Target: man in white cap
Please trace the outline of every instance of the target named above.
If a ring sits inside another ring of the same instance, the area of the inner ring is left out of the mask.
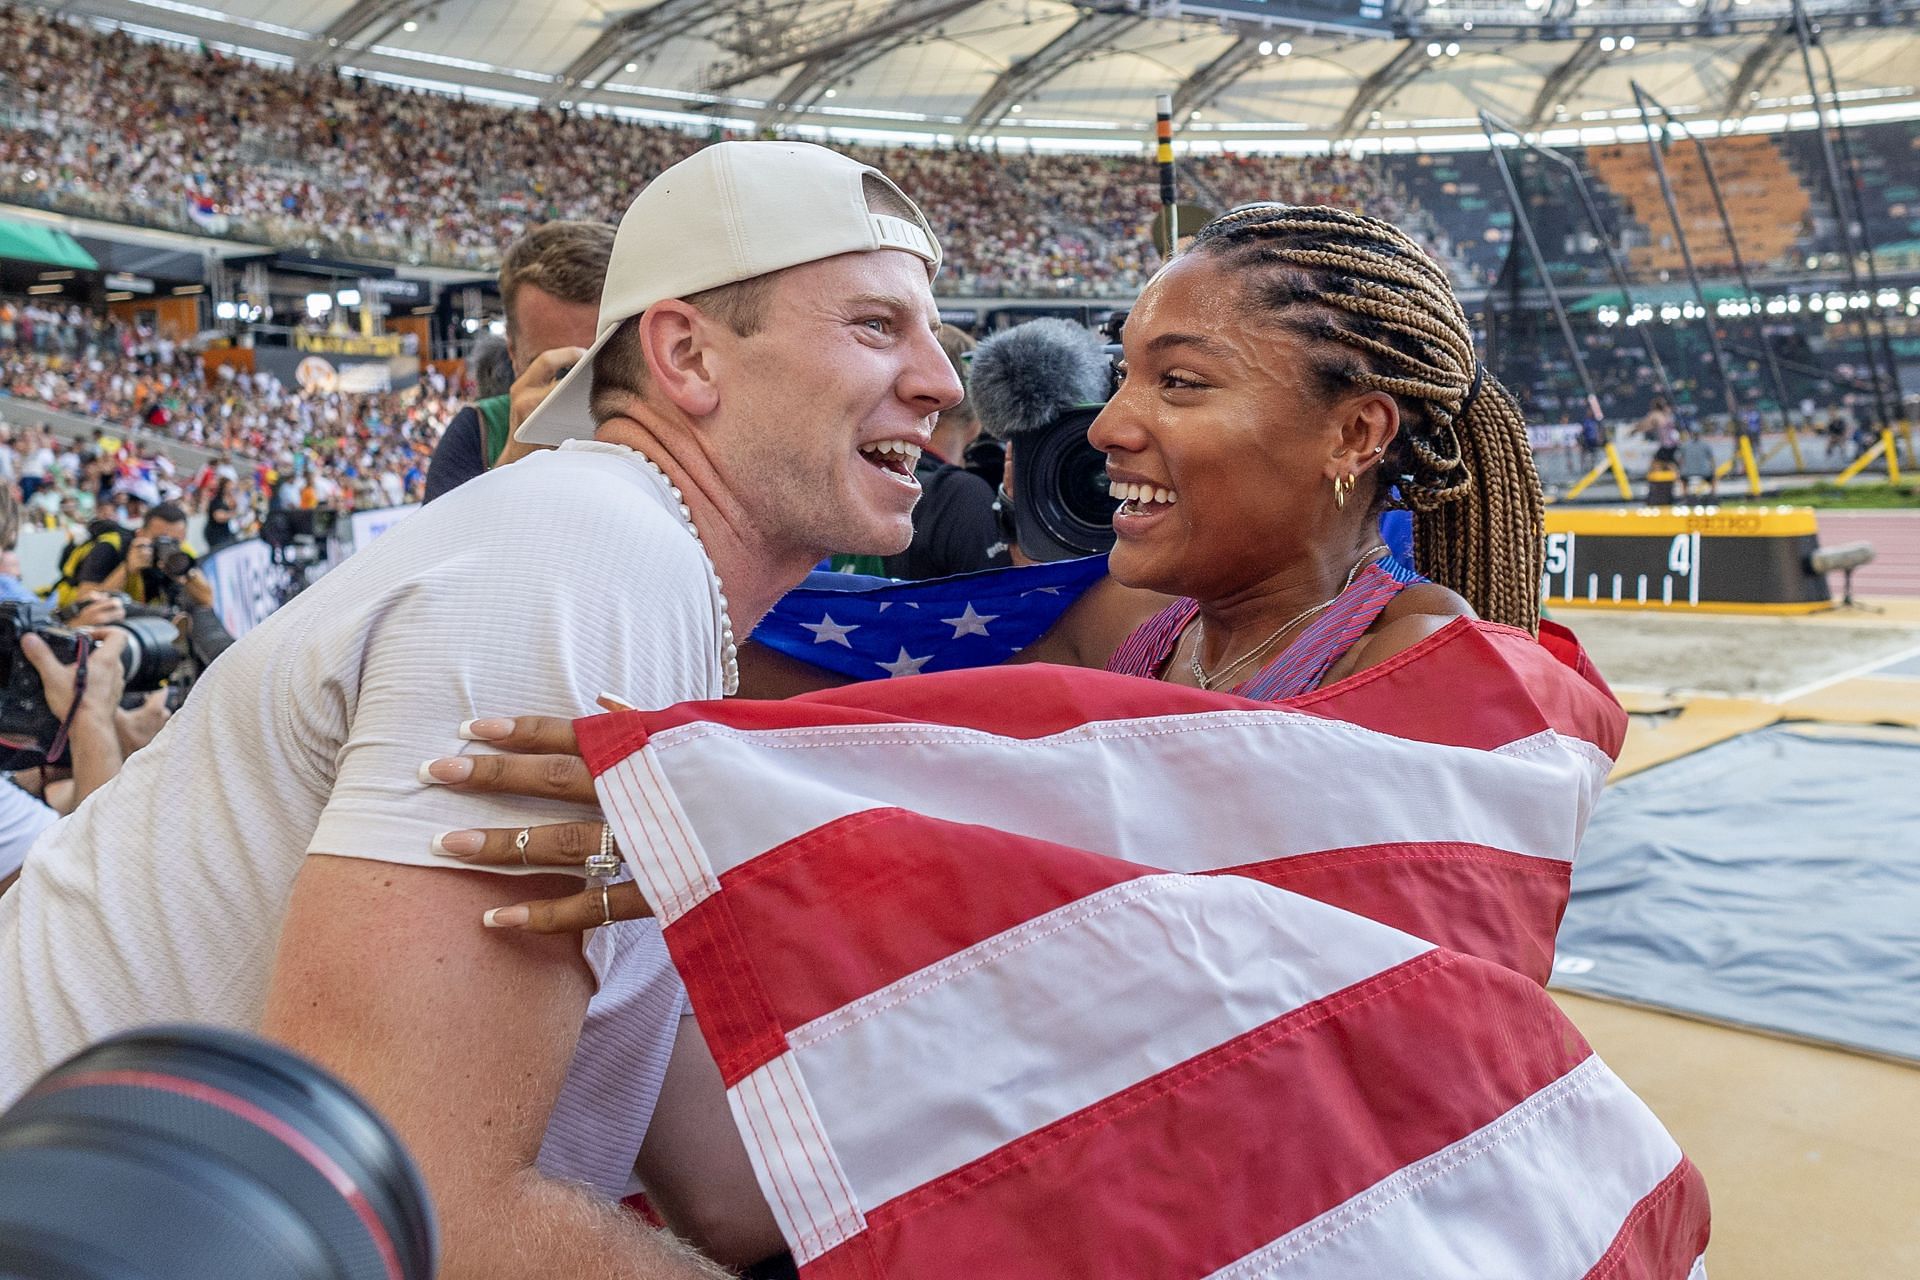
[[[715,1273],[575,1181],[595,1116],[651,1109],[679,1021],[681,997],[656,929],[643,920],[599,930],[588,944],[475,927],[488,909],[574,884],[532,868],[510,883],[458,863],[459,831],[572,816],[450,790],[487,735],[478,718],[503,712],[588,713],[603,690],[651,707],[734,692],[736,641],[828,552],[895,553],[910,540],[914,461],[936,415],[962,395],[939,344],[931,283],[940,251],[921,212],[877,170],[808,144],[757,142],[713,145],[658,176],[635,201],[618,228],[593,347],[519,430],[522,441],[561,446],[470,482],[386,534],[243,639],[209,670],[164,734],[71,819],[49,830],[0,904],[0,1109],[42,1072],[96,1038],[141,1023],[193,1021],[262,1029],[340,1074],[391,1119],[420,1163],[438,1205],[447,1280],[473,1276],[679,1277]],[[560,1110],[575,1150],[555,1178],[535,1158],[583,1029],[603,1039]],[[588,999],[622,1002],[621,1018],[598,1017]]]

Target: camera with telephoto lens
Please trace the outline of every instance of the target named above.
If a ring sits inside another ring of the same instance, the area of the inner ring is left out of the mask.
[[[193,557],[183,550],[179,540],[169,536],[156,536],[151,540],[152,564],[160,573],[173,582],[183,581],[192,571],[195,563]]]
[[[1035,561],[1051,561],[1103,554],[1114,545],[1113,518],[1117,503],[1110,495],[1106,455],[1089,443],[1087,430],[1104,405],[1088,404],[1067,410],[1042,428],[1017,437],[1014,482],[1018,501],[996,503],[1022,551]],[[1006,520],[1004,507],[1012,505],[1011,522]]]
[[[205,1027],[179,1026],[140,1029],[94,1044],[44,1076],[0,1118],[0,1277],[4,1280],[193,1280],[243,1276],[250,1280],[430,1280],[437,1266],[437,1229],[424,1181],[394,1132],[364,1101],[319,1067],[256,1037]]]
[[[21,650],[20,639],[29,634],[40,636],[60,663],[70,665],[78,658],[78,632],[58,624],[51,610],[42,602],[0,601],[0,748],[12,748],[13,759],[0,749],[0,764],[13,769],[43,762],[62,725],[48,706],[39,673]],[[121,658],[127,692],[140,695],[161,688],[184,660],[176,626],[167,617],[131,616],[108,626],[126,633],[127,642]],[[23,764],[17,760],[22,753],[32,757]]]

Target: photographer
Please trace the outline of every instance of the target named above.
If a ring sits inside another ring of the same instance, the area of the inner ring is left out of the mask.
[[[992,485],[958,464],[982,430],[969,400],[939,414],[930,445],[915,463],[914,472],[923,492],[915,511],[913,541],[906,550],[882,560],[885,576],[916,580],[973,572],[1008,563],[1006,542],[1000,534]],[[965,362],[976,345],[965,331],[943,324],[938,335],[939,344],[963,385],[966,380]]]
[[[63,562],[63,572],[56,601],[63,609],[72,605],[81,595],[94,591],[122,592],[136,605],[163,604],[176,600],[180,585],[192,569],[193,557],[180,547],[187,534],[186,513],[174,503],[163,503],[150,509],[131,538],[120,528],[103,531],[70,552]]]
[[[511,441],[511,434],[594,342],[600,297],[612,251],[614,228],[603,223],[563,221],[538,226],[513,243],[502,262],[499,278],[513,382],[507,395],[490,395],[460,412],[445,430],[429,465],[425,500],[429,502],[493,467],[525,455],[531,448]]]
[[[35,772],[46,794],[41,798],[11,781],[0,783],[0,893],[10,886],[36,837],[62,814],[68,812],[118,772],[130,747],[123,741],[120,702],[125,686],[122,655],[126,645],[126,633],[103,629],[91,633],[93,641],[86,657],[84,682],[78,664],[62,664],[41,637],[29,634],[21,638],[20,650],[37,671],[49,710],[64,724],[72,771],[71,780],[48,780],[45,766]]]

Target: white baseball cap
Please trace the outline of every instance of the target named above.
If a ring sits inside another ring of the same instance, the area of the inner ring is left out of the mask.
[[[935,235],[916,205],[877,169],[815,144],[780,141],[743,141],[712,144],[661,173],[635,198],[619,224],[611,254],[592,347],[519,427],[515,437],[523,443],[551,445],[596,434],[590,403],[593,360],[621,323],[663,300],[680,298],[791,267],[852,252],[898,249],[923,257],[936,271],[942,257]],[[914,215],[912,220],[871,211],[865,190],[869,179],[896,193]]]

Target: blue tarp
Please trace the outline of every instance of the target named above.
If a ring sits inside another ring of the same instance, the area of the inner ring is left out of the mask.
[[[1920,1061],[1920,740],[1852,731],[1782,726],[1745,735],[1626,779],[1608,790],[1585,837],[1573,874],[1570,906],[1558,937],[1554,985]]]

